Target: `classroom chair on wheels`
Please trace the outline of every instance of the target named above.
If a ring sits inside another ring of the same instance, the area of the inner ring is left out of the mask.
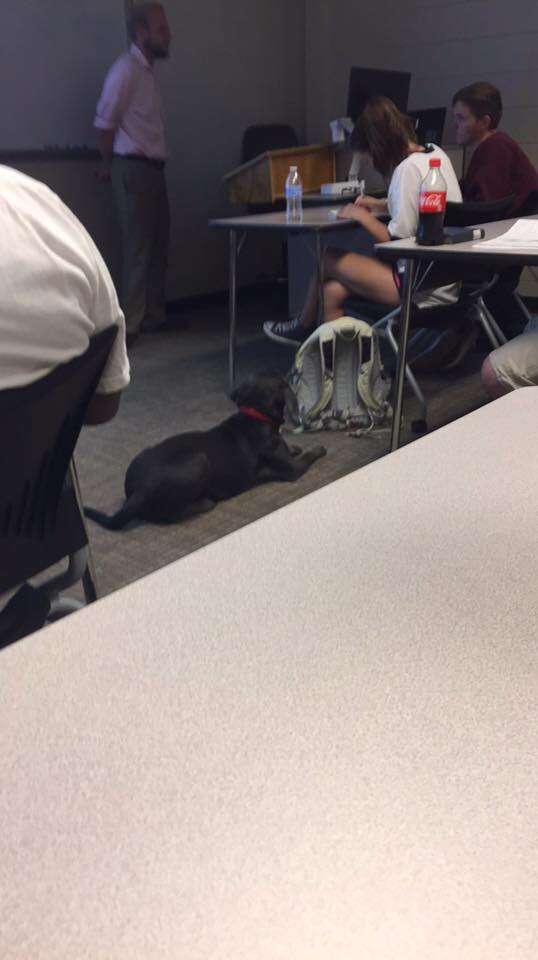
[[[413,294],[411,321],[411,330],[416,332],[410,338],[408,346],[408,356],[413,354],[414,338],[420,335],[417,331],[431,330],[439,332],[452,328],[464,317],[469,317],[469,323],[479,322],[493,349],[505,342],[506,338],[498,322],[486,305],[484,298],[499,281],[499,275],[492,267],[482,264],[470,266],[455,259],[448,263],[421,262],[417,270]],[[470,226],[504,219],[514,203],[514,195],[499,200],[485,203],[479,202],[447,203],[445,222],[447,226]],[[386,337],[397,359],[398,355],[398,338],[396,330],[401,310],[400,305],[387,313],[386,307],[351,298],[346,306],[346,312],[369,320],[381,336]],[[408,361],[406,365],[406,378],[419,404],[419,415],[412,423],[413,433],[427,432],[427,402]],[[457,301],[453,304],[438,306],[421,306],[421,296],[427,291],[453,284],[460,283],[460,293]]]

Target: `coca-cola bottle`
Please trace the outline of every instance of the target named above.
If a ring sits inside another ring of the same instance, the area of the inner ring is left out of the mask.
[[[429,170],[421,185],[419,207],[419,221],[416,242],[421,245],[439,245],[444,242],[443,233],[443,227],[445,215],[447,184],[440,170],[440,158],[430,158],[429,163]]]

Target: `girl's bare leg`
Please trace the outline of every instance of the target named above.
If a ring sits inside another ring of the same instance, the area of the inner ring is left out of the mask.
[[[326,320],[335,320],[343,315],[345,302],[352,293],[364,299],[396,307],[400,302],[399,292],[394,281],[391,267],[374,258],[328,248],[324,258],[324,303]],[[301,325],[308,329],[315,327],[317,312],[317,284],[313,280],[300,319]]]

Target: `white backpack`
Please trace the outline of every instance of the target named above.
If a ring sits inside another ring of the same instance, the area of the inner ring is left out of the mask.
[[[381,361],[377,334],[367,322],[349,317],[344,317],[319,326],[298,350],[288,380],[297,400],[299,424],[295,431],[330,429],[352,429],[357,436],[389,420],[392,414],[388,398],[391,382],[385,375]]]

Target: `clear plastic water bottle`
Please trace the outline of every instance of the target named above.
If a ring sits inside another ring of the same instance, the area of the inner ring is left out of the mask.
[[[289,174],[286,180],[285,188],[286,204],[286,214],[287,222],[302,222],[303,218],[302,195],[302,183],[299,175],[297,166],[290,166]]]

